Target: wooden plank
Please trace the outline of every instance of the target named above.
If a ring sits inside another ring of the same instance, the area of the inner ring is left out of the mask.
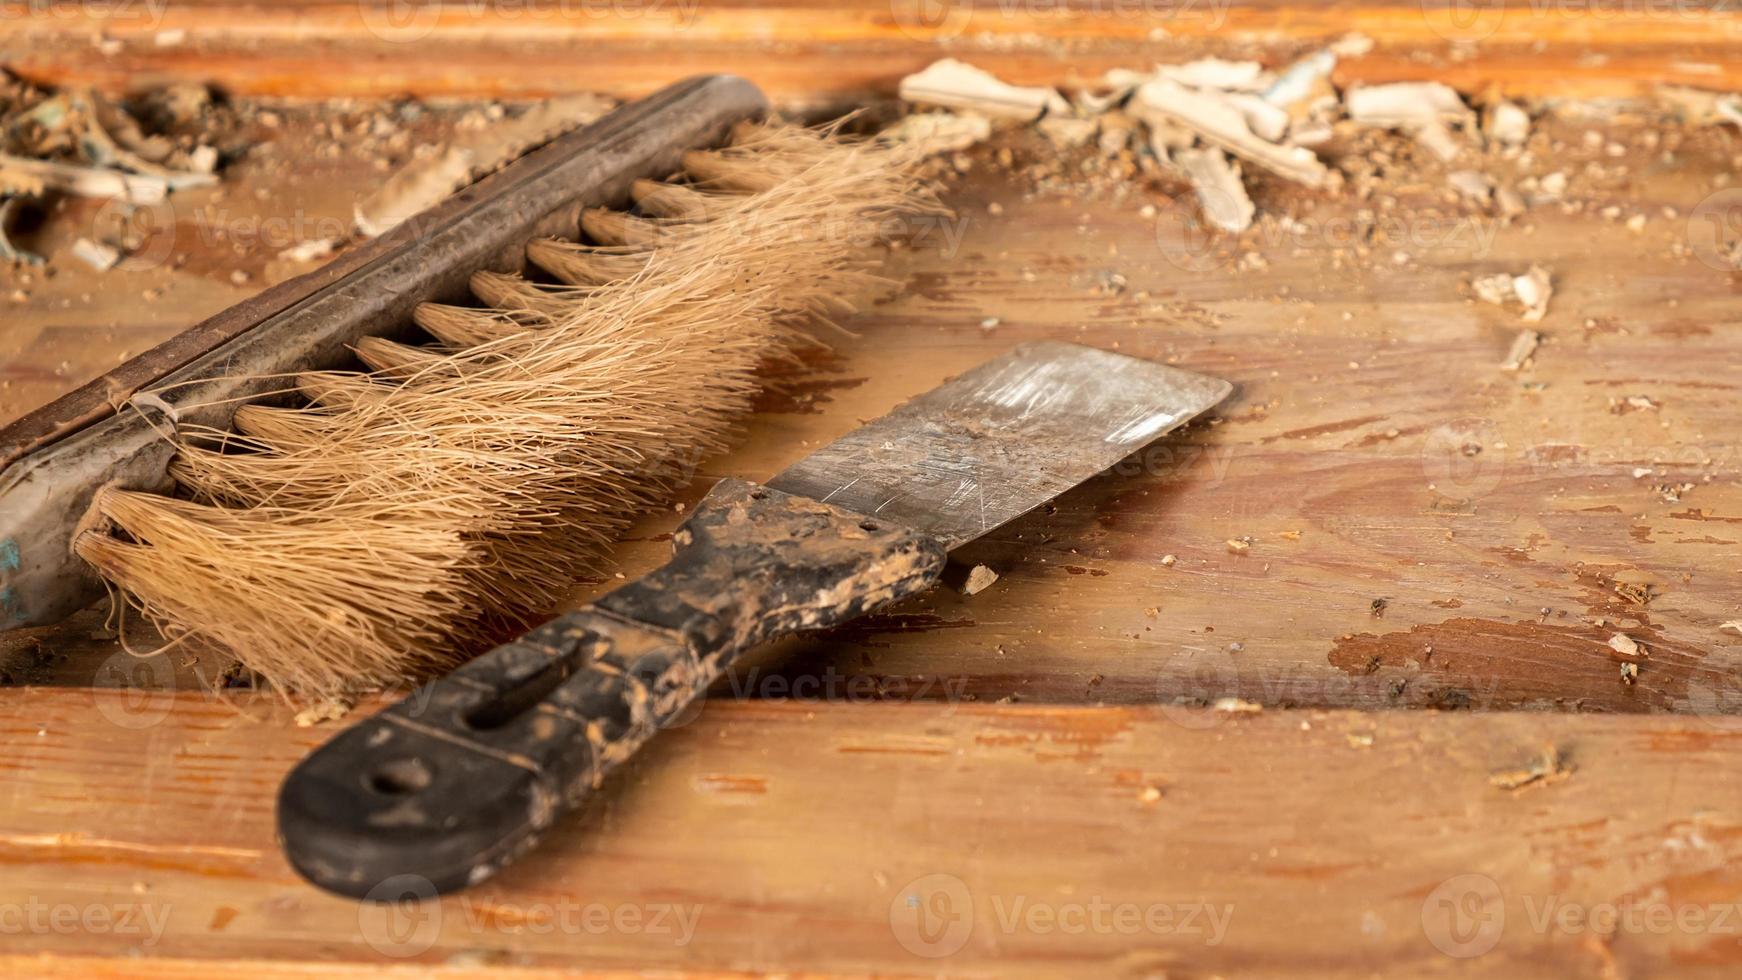
[[[917,0],[855,0],[842,4],[675,0],[392,4],[382,0],[342,4],[311,0],[247,3],[224,0],[169,4],[131,0],[0,22],[0,59],[29,78],[123,89],[167,79],[212,80],[236,92],[304,97],[425,95],[536,96],[606,87],[616,94],[641,95],[688,73],[730,71],[747,75],[777,98],[811,100],[890,92],[898,78],[941,56],[965,57],[1016,82],[1092,79],[1107,69],[1212,53],[1280,60],[1354,30],[1378,42],[1373,54],[1340,67],[1342,82],[1441,77],[1475,91],[1491,84],[1516,93],[1564,96],[1634,94],[1664,81],[1735,89],[1742,81],[1736,52],[1742,33],[1736,10],[1722,2],[1548,4],[1526,0],[1479,5],[1367,1],[1329,5],[1286,0],[1164,0],[925,4]],[[110,56],[96,55],[91,38],[98,34],[121,46]],[[365,65],[368,71],[334,71],[334,65]]]
[[[951,195],[960,219],[926,228],[900,259],[910,288],[856,318],[834,357],[780,378],[738,451],[706,463],[687,497],[690,505],[721,475],[761,479],[911,395],[1027,339],[1072,339],[1227,377],[1241,386],[1216,426],[1194,428],[975,545],[964,560],[989,563],[1003,578],[973,599],[942,591],[827,636],[787,645],[749,660],[715,694],[750,697],[833,692],[855,698],[1151,703],[1242,697],[1268,705],[1726,712],[1742,711],[1742,637],[1720,625],[1742,617],[1742,483],[1734,420],[1737,311],[1732,278],[1690,250],[1699,211],[1734,152],[1734,134],[1719,130],[1683,135],[1676,168],[1662,168],[1645,145],[1671,131],[1625,118],[1608,132],[1628,149],[1621,159],[1583,143],[1584,123],[1542,123],[1564,150],[1542,168],[1628,168],[1582,195],[1596,203],[1579,214],[1544,206],[1505,230],[1449,206],[1430,180],[1402,187],[1397,222],[1377,223],[1352,247],[1364,202],[1258,187],[1261,208],[1295,216],[1297,231],[1259,228],[1245,244],[1197,253],[1183,227],[1194,206],[1137,185],[1125,199],[1036,193],[986,159]],[[114,644],[86,618],[65,629],[6,640],[6,668],[19,680],[112,685]],[[1515,312],[1472,302],[1467,283],[1474,274],[1523,270],[1535,261],[1554,270],[1556,290],[1534,365],[1516,376],[1498,369],[1520,324]],[[621,572],[634,576],[664,557],[678,513],[649,518],[619,552]],[[1620,630],[1648,647],[1636,684],[1624,684],[1606,640]],[[1589,212],[1609,203],[1650,219],[1639,235]],[[217,672],[179,655],[161,670],[192,684]],[[1639,606],[1615,591],[1621,583],[1647,584],[1658,596]],[[1612,399],[1650,396],[1660,408],[1616,413]],[[315,175],[333,204],[343,199],[343,175]],[[1020,160],[1049,159],[1036,145],[1015,141]],[[1238,269],[1244,251],[1265,257],[1267,269]],[[1694,484],[1672,503],[1654,486]],[[1247,554],[1230,554],[1227,540],[1252,537]],[[78,288],[69,270],[55,288]]]
[[[658,740],[580,819],[566,824],[533,856],[484,886],[437,902],[366,906],[318,893],[294,878],[272,841],[272,796],[284,771],[327,733],[290,727],[286,709],[267,700],[225,705],[186,690],[156,697],[62,689],[16,691],[3,726],[10,750],[0,810],[0,906],[9,974],[75,973],[97,956],[127,957],[125,970],[291,972],[383,962],[487,976],[508,967],[1003,975],[1415,975],[1459,969],[1490,976],[1731,975],[1738,967],[1742,907],[1742,722],[1730,719],[1281,711],[1239,716],[1198,710],[766,703],[715,704]],[[1531,764],[1551,746],[1571,771],[1519,790],[1493,786],[1494,775]],[[1629,918],[1596,927],[1580,917],[1619,910]]]

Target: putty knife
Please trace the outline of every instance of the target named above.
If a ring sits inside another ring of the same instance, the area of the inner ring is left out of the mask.
[[[1228,382],[1071,344],[1038,342],[982,365],[817,451],[764,485],[729,478],[716,485],[676,534],[669,564],[460,667],[337,737],[302,762],[288,777],[278,800],[279,827],[290,862],[315,885],[362,898],[391,880],[396,898],[408,879],[442,892],[484,881],[523,852],[565,811],[574,807],[749,648],[796,631],[834,626],[936,584],[948,552],[1066,491],[1218,403],[1232,390]]]

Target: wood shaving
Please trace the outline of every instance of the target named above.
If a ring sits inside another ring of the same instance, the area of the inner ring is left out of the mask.
[[[1528,322],[1540,322],[1546,314],[1553,290],[1550,274],[1540,266],[1533,265],[1526,274],[1515,278],[1513,284],[1514,292],[1526,308],[1522,318]]]
[[[1513,103],[1502,100],[1489,105],[1485,116],[1484,133],[1487,137],[1504,146],[1521,146],[1527,141],[1530,133],[1530,119],[1528,113]]]
[[[912,113],[879,133],[881,139],[915,146],[928,153],[935,154],[957,152],[968,148],[989,138],[991,134],[991,121],[986,117],[972,112],[956,113],[944,111]]]
[[[1049,112],[1068,114],[1070,106],[1057,91],[1049,87],[1023,87],[1007,84],[986,71],[954,59],[944,59],[900,80],[898,94],[905,101],[949,108],[971,110],[990,117],[1032,121]]]
[[[278,257],[285,260],[295,262],[306,262],[330,256],[333,252],[336,244],[332,239],[315,239],[302,242],[278,252]]]
[[[1472,281],[1471,286],[1477,297],[1483,301],[1497,305],[1507,305],[1509,301],[1516,300],[1524,307],[1520,318],[1527,322],[1539,322],[1546,314],[1552,293],[1552,278],[1548,271],[1539,266],[1534,265],[1523,275],[1496,274],[1478,277]]]
[[[1211,147],[1202,149],[1182,149],[1175,152],[1174,161],[1190,179],[1206,220],[1211,224],[1225,231],[1238,233],[1249,228],[1257,211],[1242,183],[1238,166],[1230,162],[1222,150]]]
[[[973,596],[988,588],[998,580],[999,576],[994,570],[984,564],[974,565],[968,574],[962,586],[961,590],[964,595]]]
[[[22,177],[35,181],[42,187],[77,196],[121,199],[140,204],[162,203],[170,191],[169,181],[157,175],[133,174],[118,170],[18,157],[0,153],[0,179],[8,183]]]
[[[1610,649],[1624,657],[1647,657],[1648,653],[1632,638],[1622,633],[1616,633],[1606,642]]]
[[[1140,119],[1157,119],[1187,128],[1208,143],[1310,188],[1323,187],[1328,179],[1328,170],[1313,152],[1303,147],[1283,146],[1266,140],[1253,133],[1241,109],[1219,93],[1192,90],[1164,77],[1145,82],[1133,95],[1130,111]]]
[[[1540,344],[1541,336],[1536,330],[1523,330],[1515,338],[1506,357],[1500,366],[1503,371],[1514,372],[1519,371],[1530,359]]]
[[[359,230],[370,236],[380,235],[414,215],[438,203],[473,180],[503,166],[525,152],[565,132],[598,119],[616,105],[612,100],[590,94],[549,100],[512,119],[481,128],[444,148],[432,157],[408,165],[390,178],[383,187],[356,205],[355,221]]]
[[[1395,128],[1413,128],[1465,118],[1470,111],[1455,90],[1441,82],[1401,82],[1352,88],[1344,94],[1344,105],[1349,118],[1359,124]]]
[[[75,241],[72,247],[72,254],[97,272],[104,272],[114,267],[120,260],[120,253],[115,249],[82,237]]]

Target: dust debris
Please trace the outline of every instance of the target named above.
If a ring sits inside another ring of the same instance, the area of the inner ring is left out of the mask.
[[[988,588],[998,580],[999,576],[994,570],[983,564],[976,564],[969,572],[961,588],[963,595],[973,596]]]
[[[278,253],[278,257],[285,260],[300,263],[328,257],[334,253],[337,242],[332,239],[311,239],[284,249]]]
[[[1517,275],[1503,273],[1478,277],[1470,283],[1478,299],[1496,305],[1507,305],[1515,299],[1523,308],[1520,318],[1527,322],[1540,322],[1546,314],[1552,293],[1552,277],[1548,271],[1537,265],[1532,265],[1527,272]]]
[[[1559,782],[1571,776],[1574,770],[1572,766],[1566,763],[1557,748],[1551,745],[1544,748],[1540,756],[1525,767],[1497,772],[1490,775],[1489,784],[1497,788],[1515,792],[1531,786],[1544,786]]]
[[[1247,714],[1260,713],[1264,710],[1261,704],[1237,697],[1223,697],[1216,700],[1213,705],[1213,709],[1218,712],[1234,714]]]
[[[1635,640],[1623,633],[1614,633],[1607,642],[1609,648],[1623,657],[1646,657],[1650,655]]]
[[[117,249],[93,241],[88,238],[81,237],[75,241],[71,251],[73,255],[95,271],[104,272],[112,268],[120,261],[121,255]]]
[[[218,165],[226,155],[215,144],[230,141],[241,123],[232,108],[218,105],[204,85],[175,85],[115,100],[88,89],[70,87],[51,92],[0,73],[0,260],[27,265],[45,265],[46,259],[14,243],[6,234],[18,226],[21,206],[33,202],[56,214],[47,204],[50,194],[112,199],[121,216],[162,202],[175,191],[216,186]],[[82,263],[101,273],[117,267],[138,243],[102,235],[77,238],[70,251]]]
[[[1353,748],[1370,748],[1374,745],[1375,739],[1373,734],[1369,732],[1363,732],[1359,733],[1345,733],[1345,739],[1348,745]]]
[[[1614,414],[1624,414],[1637,411],[1657,411],[1661,408],[1660,404],[1650,397],[1642,395],[1634,395],[1618,398],[1611,398],[1609,402],[1610,411]]]
[[[1688,482],[1680,483],[1660,483],[1651,488],[1664,503],[1679,503],[1682,499],[1683,495],[1694,489],[1695,484]]]
[[[1147,804],[1152,804],[1161,800],[1164,794],[1161,788],[1153,785],[1144,787],[1139,794],[1140,801]]]
[[[1173,567],[1177,562],[1177,556],[1170,553],[1163,556],[1160,561],[1160,564],[1165,567]]]
[[[1627,601],[1636,605],[1647,605],[1655,596],[1650,585],[1641,583],[1616,582],[1613,587],[1613,591],[1620,597]]]
[[[1639,673],[1639,668],[1638,664],[1631,662],[1626,662],[1621,664],[1619,674],[1624,685],[1631,686],[1635,684]]]
[[[311,727],[324,722],[341,720],[354,708],[354,702],[348,699],[335,697],[322,700],[300,710],[293,719],[298,727]]]
[[[1369,614],[1374,618],[1382,618],[1388,606],[1388,599],[1381,597],[1377,597],[1372,599],[1369,605]]]
[[[554,99],[530,107],[518,116],[479,120],[437,152],[400,168],[381,188],[357,204],[354,217],[357,229],[365,235],[378,236],[411,216],[443,200],[472,181],[503,166],[521,154],[565,132],[598,119],[615,107],[615,101],[593,93]]]
[[[1521,147],[1529,140],[1531,122],[1529,114],[1514,103],[1504,100],[1497,100],[1489,105],[1484,116],[1483,130],[1487,137],[1507,147]]]
[[[1237,538],[1229,539],[1225,542],[1228,553],[1236,555],[1244,555],[1248,553],[1251,546],[1251,540],[1248,538]]]
[[[929,154],[943,154],[961,151],[989,139],[992,132],[991,121],[986,117],[972,112],[956,113],[940,111],[911,113],[879,134],[881,139],[912,145]]]
[[[1541,341],[1541,334],[1534,330],[1523,330],[1515,338],[1504,360],[1500,366],[1502,371],[1515,372],[1520,370],[1529,362]]]

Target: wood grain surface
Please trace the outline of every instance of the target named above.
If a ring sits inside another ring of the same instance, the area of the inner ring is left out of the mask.
[[[1359,199],[1304,198],[1290,188],[1260,187],[1259,200],[1296,216],[1295,229],[1257,228],[1246,241],[1205,243],[1184,230],[1194,205],[1133,192],[1121,200],[1036,193],[989,162],[953,190],[956,219],[907,229],[915,243],[894,258],[909,286],[854,318],[828,358],[779,376],[736,452],[703,463],[685,503],[691,505],[722,475],[764,480],[816,447],[1026,339],[1068,339],[1224,377],[1239,387],[1210,424],[1198,423],[957,554],[1003,576],[974,598],[941,590],[817,639],[787,644],[745,663],[717,694],[753,697],[848,687],[880,697],[1133,703],[1242,697],[1268,705],[1726,712],[1742,707],[1737,672],[1742,636],[1721,624],[1742,618],[1741,464],[1736,443],[1737,281],[1697,250],[1702,205],[1729,200],[1712,182],[1735,149],[1736,135],[1713,129],[1681,149],[1681,168],[1583,192],[1650,217],[1639,234],[1589,212],[1541,206],[1510,228],[1456,210],[1430,180],[1394,188],[1404,219],[1364,226]],[[1474,302],[1471,277],[1535,264],[1552,269],[1556,290],[1533,363],[1518,374],[1499,369],[1521,324],[1517,312]],[[88,619],[70,628],[7,637],[12,677],[88,685],[113,648]],[[663,560],[680,513],[647,519],[620,550],[621,573],[632,576]],[[1581,143],[1582,124],[1548,122],[1569,170],[1611,159]],[[1635,684],[1624,684],[1608,640],[1621,631],[1647,647]],[[100,346],[83,347],[92,374],[104,364]],[[1631,144],[1649,127],[1617,130]],[[583,587],[577,601],[618,581]]]
[[[982,150],[949,192],[957,218],[920,228],[895,260],[908,285],[850,320],[832,355],[777,373],[738,451],[703,463],[683,503],[692,506],[719,476],[761,479],[903,400],[1027,339],[1071,339],[1229,378],[1239,391],[1218,413],[956,556],[1001,575],[977,596],[941,590],[853,625],[765,650],[720,683],[696,720],[663,737],[548,847],[478,894],[362,910],[297,882],[271,840],[271,802],[284,771],[333,729],[296,729],[270,695],[225,685],[217,664],[184,651],[134,658],[96,609],[54,629],[0,635],[0,722],[11,750],[0,792],[0,968],[13,975],[381,974],[670,970],[992,975],[1731,975],[1738,968],[1737,783],[1742,685],[1742,480],[1736,425],[1742,281],[1714,248],[1742,204],[1732,184],[1742,144],[1734,128],[1687,132],[1626,110],[1602,119],[1546,119],[1530,170],[1570,173],[1574,191],[1503,228],[1454,199],[1437,168],[1402,138],[1381,145],[1391,176],[1369,190],[1311,196],[1257,176],[1253,194],[1269,220],[1238,241],[1196,237],[1186,189],[1159,178],[1089,192],[1036,190],[1031,170],[1055,159],[1036,136],[1001,138],[1016,174]],[[546,25],[519,49],[479,40],[361,48],[319,33],[359,7],[167,8],[230,28],[160,48],[131,36],[113,59],[75,55],[91,31],[77,20],[0,22],[0,52],[39,76],[107,80],[216,76],[252,92],[636,90],[721,57],[786,92],[880,85],[946,51],[1026,80],[1211,51],[1283,53],[1355,26],[1381,39],[1373,77],[1431,76],[1529,91],[1636,91],[1641,78],[1729,79],[1730,20],[1557,19],[1542,58],[1501,57],[1515,15],[1455,63],[1435,53],[1415,8],[1237,8],[1242,34],[1129,38],[1105,26],[1052,51],[980,37],[884,44],[845,7],[837,38],[800,7],[765,40],[733,35],[653,50],[634,37],[586,47]],[[15,415],[301,266],[277,254],[307,237],[344,236],[353,201],[384,178],[383,156],[358,144],[373,108],[294,109],[226,174],[225,198],[175,197],[171,242],[147,264],[96,276],[65,255],[97,210],[74,205],[40,232],[57,275],[9,279],[0,332],[0,414]],[[1556,293],[1541,324],[1471,298],[1472,277],[1547,267]],[[617,555],[624,577],[662,561],[679,513],[645,519]],[[1187,909],[1233,908],[1221,942],[1183,930]],[[1522,372],[1499,368],[1516,334],[1531,325],[1544,341]],[[1645,646],[1631,685],[1607,641],[1619,632]],[[437,112],[411,125],[432,142],[458,117]],[[701,907],[688,943],[675,941],[672,914]],[[583,582],[577,603],[619,582]]]
[[[1722,0],[1513,0],[1509,2],[1233,0],[855,0],[840,3],[751,0],[427,0],[420,2],[297,0],[115,0],[111,3],[50,2],[40,15],[0,18],[0,62],[33,79],[127,89],[165,79],[215,81],[236,92],[299,96],[534,96],[607,88],[615,94],[642,95],[684,74],[723,71],[745,74],[778,98],[817,101],[891,92],[897,79],[942,56],[961,57],[1022,83],[1093,79],[1107,69],[1216,54],[1281,60],[1355,30],[1377,41],[1374,53],[1339,67],[1340,82],[1432,77],[1477,89],[1492,84],[1516,93],[1563,96],[1635,94],[1663,81],[1732,89],[1741,80],[1742,17]]]
[[[1060,976],[1415,975],[1453,973],[1501,977],[1732,976],[1742,955],[1742,788],[1732,776],[1742,724],[1726,719],[1279,711],[1239,716],[1199,709],[716,703],[657,741],[533,857],[479,888],[442,899],[361,905],[317,892],[295,879],[272,840],[272,800],[279,778],[324,733],[295,728],[271,699],[221,703],[195,690],[138,695],[34,688],[4,722],[8,753],[0,838],[0,907],[11,918],[0,962],[10,975],[83,975],[102,956],[116,973],[285,975],[394,966],[487,977],[507,967],[732,971],[778,965],[793,972]],[[1552,747],[1560,754],[1559,773],[1521,788],[1501,787]]]

